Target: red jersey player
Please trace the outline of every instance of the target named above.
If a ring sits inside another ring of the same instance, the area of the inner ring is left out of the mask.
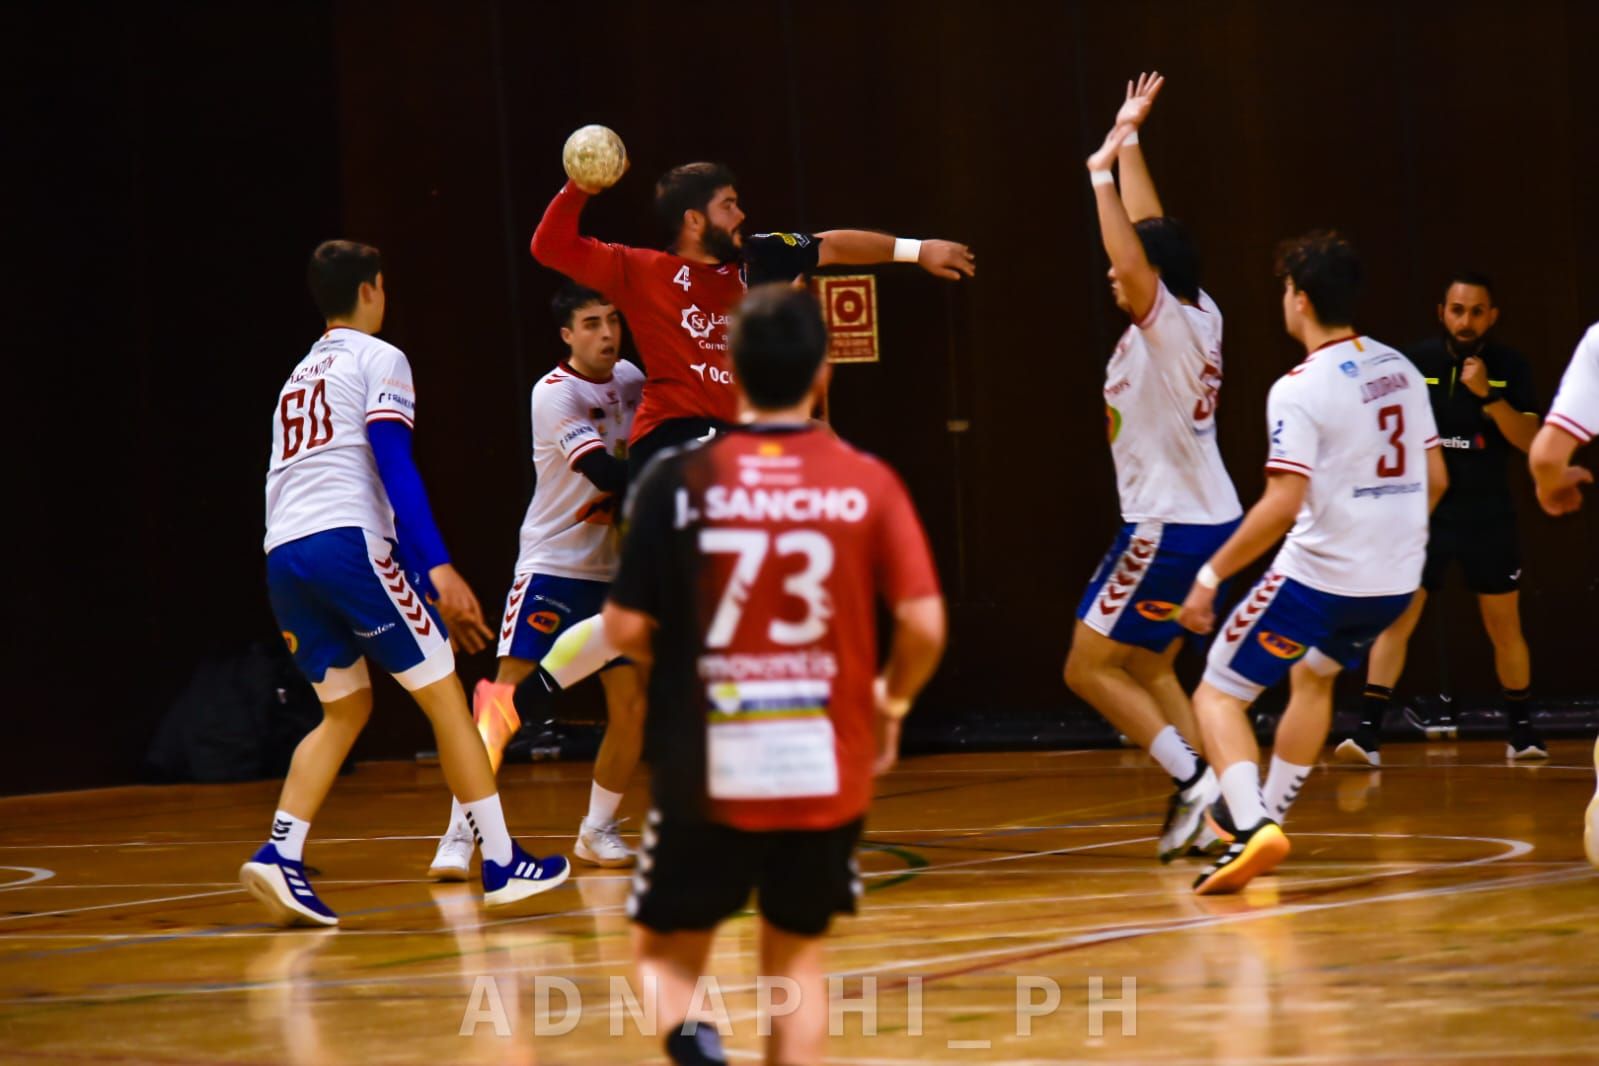
[[[754,419],[706,444],[665,453],[636,488],[621,565],[603,614],[609,638],[649,673],[645,753],[651,763],[654,799],[630,905],[641,977],[656,979],[670,1058],[677,1063],[722,1063],[714,1028],[681,1031],[717,926],[756,895],[762,919],[760,973],[796,982],[797,1009],[774,1018],[769,1062],[819,1062],[829,1017],[820,944],[834,914],[852,912],[860,885],[852,856],[871,797],[872,779],[896,758],[900,720],[937,664],[945,637],[944,611],[927,541],[902,483],[886,465],[846,445],[807,417],[827,383],[826,330],[811,296],[775,283],[753,291],[735,316],[731,337],[733,364]],[[895,615],[892,652],[877,677],[876,608],[880,598]]]
[[[727,353],[727,322],[748,284],[791,280],[820,266],[912,261],[936,276],[952,280],[975,274],[975,258],[967,245],[945,240],[918,241],[860,230],[833,230],[815,234],[773,233],[744,237],[735,175],[723,165],[698,161],[671,169],[656,182],[656,213],[672,241],[665,252],[602,242],[579,234],[578,222],[590,193],[570,181],[553,199],[532,238],[531,250],[537,261],[605,294],[628,320],[647,375],[641,403],[634,420],[628,446],[631,481],[660,449],[706,437],[736,422],[738,411],[733,372]],[[570,687],[616,657],[596,618],[570,626],[544,658],[536,676],[545,692]]]

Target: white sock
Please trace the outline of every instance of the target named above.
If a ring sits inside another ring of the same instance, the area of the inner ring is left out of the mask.
[[[1233,763],[1221,776],[1221,786],[1233,823],[1238,829],[1246,831],[1253,828],[1267,815],[1261,791],[1258,765],[1254,762],[1241,762]]]
[[[303,861],[303,849],[311,824],[280,809],[275,812],[270,838],[280,857],[292,861]]]
[[[473,829],[478,841],[482,858],[503,866],[510,863],[512,856],[512,843],[505,821],[499,795],[495,793],[483,799],[462,804],[468,824]]]
[[[452,797],[452,802],[449,826],[447,833],[453,833],[458,831],[471,832],[471,826],[467,823],[465,809],[460,802]]]
[[[1149,753],[1176,782],[1183,783],[1193,778],[1198,768],[1198,756],[1175,727],[1168,725],[1157,734],[1150,746]]]
[[[623,793],[606,790],[596,780],[591,787],[591,797],[587,815],[585,820],[588,825],[596,827],[607,825],[614,821],[616,812],[623,797]]]
[[[621,653],[606,641],[601,616],[595,615],[574,624],[561,634],[540,662],[540,667],[564,690],[581,680],[595,673]]]
[[[1302,785],[1312,770],[1313,766],[1303,766],[1291,763],[1274,755],[1271,760],[1263,795],[1268,815],[1281,824],[1293,803],[1298,797]]]

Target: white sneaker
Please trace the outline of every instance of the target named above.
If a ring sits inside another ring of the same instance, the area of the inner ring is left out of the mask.
[[[595,825],[585,818],[580,826],[580,832],[574,848],[574,855],[580,860],[595,866],[613,868],[633,866],[637,856],[620,838],[617,821]]]
[[[1204,820],[1204,811],[1220,794],[1219,779],[1208,765],[1199,780],[1186,790],[1176,789],[1169,802],[1168,811],[1159,841],[1159,859],[1166,864],[1183,853],[1199,832]]]
[[[1587,807],[1585,822],[1585,851],[1589,862],[1599,868],[1599,789]],[[1594,758],[1597,772],[1599,772],[1599,739],[1595,739]]]
[[[430,878],[440,881],[467,881],[470,877],[472,860],[477,845],[470,827],[463,820],[453,824],[441,838],[428,872]]]

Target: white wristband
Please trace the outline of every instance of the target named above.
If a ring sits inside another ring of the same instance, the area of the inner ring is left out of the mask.
[[[893,262],[918,262],[922,241],[917,239],[905,238],[896,238],[894,243]]]
[[[1139,135],[1136,129],[1123,139],[1122,147],[1131,146],[1135,146],[1139,144]]]
[[[1091,184],[1096,186],[1103,185],[1114,185],[1114,174],[1109,170],[1097,170],[1090,172],[1090,178]]]
[[[1221,580],[1208,562],[1201,567],[1196,576],[1196,583],[1202,587],[1213,591],[1218,588]]]

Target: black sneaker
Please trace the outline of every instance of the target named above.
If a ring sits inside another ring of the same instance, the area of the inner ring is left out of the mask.
[[[1530,723],[1510,725],[1506,754],[1507,758],[1513,760],[1542,760],[1548,758],[1547,748],[1540,734]]]
[[[1334,753],[1334,760],[1341,763],[1380,768],[1381,764],[1380,743],[1380,734],[1377,728],[1362,724],[1351,737],[1338,745]]]

